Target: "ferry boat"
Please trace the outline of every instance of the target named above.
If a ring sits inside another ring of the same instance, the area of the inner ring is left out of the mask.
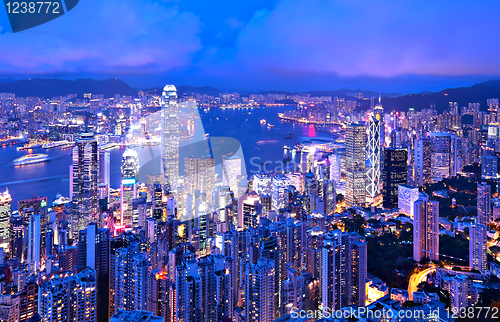
[[[48,160],[49,159],[47,154],[28,154],[14,160],[13,163],[15,165],[24,165],[38,163],[44,162]]]
[[[269,128],[275,127],[275,125],[268,123],[267,126]]]
[[[68,197],[64,197],[60,194],[58,194],[57,193],[56,198],[53,202],[53,205],[56,206],[65,204],[71,201],[70,200]]]
[[[56,147],[63,146],[69,144],[69,141],[65,140],[60,140],[62,141],[57,141],[45,143],[42,147],[45,149],[55,148]]]
[[[266,120],[265,119],[261,119],[260,122],[260,124],[265,125],[266,124]]]
[[[29,145],[25,145],[21,147],[17,147],[17,150],[21,151],[24,150],[36,148],[42,147],[42,144],[33,144]]]

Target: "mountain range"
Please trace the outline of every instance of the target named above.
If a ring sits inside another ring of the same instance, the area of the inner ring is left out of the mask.
[[[101,94],[106,98],[112,97],[116,94],[128,96],[136,96],[140,90],[131,87],[120,79],[112,78],[103,80],[83,79],[69,80],[42,78],[35,78],[23,80],[16,80],[8,79],[0,80],[0,92],[14,93],[19,97],[36,97],[49,98],[71,94],[76,94],[81,99],[84,93]],[[457,102],[459,107],[468,105],[468,103],[477,102],[481,103],[481,109],[486,110],[486,100],[490,98],[500,98],[500,80],[491,80],[468,87],[450,88],[437,92],[422,92],[418,94],[401,95],[396,93],[382,93],[382,103],[386,111],[406,111],[410,108],[417,110],[430,107],[431,103],[435,103],[436,109],[441,112],[447,109],[450,102]],[[333,96],[342,97],[348,100],[355,100],[359,92],[365,97],[379,97],[379,92],[358,89],[352,90],[344,89],[327,91],[290,92],[284,91],[267,91],[257,92],[261,94],[308,94],[312,96]],[[208,86],[199,87],[186,85],[181,85],[176,87],[180,96],[192,94],[201,94],[216,95],[227,91]],[[144,92],[161,94],[162,87],[143,89]],[[361,109],[368,106],[367,101],[362,101]]]

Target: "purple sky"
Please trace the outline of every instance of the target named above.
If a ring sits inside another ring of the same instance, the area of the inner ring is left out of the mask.
[[[429,1],[283,0],[181,1],[85,0],[64,16],[38,27],[15,34],[11,33],[5,10],[0,8],[0,78],[50,77],[72,78],[83,77],[104,78],[117,76],[138,89],[166,83],[213,86],[228,89],[280,89],[295,90],[357,88],[404,93],[471,85],[476,82],[500,78],[499,1]]]

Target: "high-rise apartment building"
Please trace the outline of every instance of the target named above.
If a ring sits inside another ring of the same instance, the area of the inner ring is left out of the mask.
[[[40,286],[39,291],[39,298],[40,304],[39,309],[39,313],[43,321],[73,321],[96,322],[97,318],[96,306],[97,302],[97,291],[95,275],[95,271],[90,269],[86,269],[73,275],[71,274],[61,277],[54,277],[48,282]]]
[[[345,199],[347,207],[360,206],[364,206],[366,202],[365,198],[366,194],[366,154],[367,138],[365,126],[359,124],[351,123],[346,127],[346,178]]]
[[[492,218],[491,195],[491,186],[485,183],[486,182],[482,182],[477,184],[477,223],[481,225],[488,225]]]
[[[144,254],[138,251],[137,245],[129,245],[131,246],[121,248],[116,251],[114,269],[114,279],[115,295],[114,297],[115,311],[120,309],[129,311],[136,310],[145,310],[147,301],[146,297],[148,268],[149,262]]]
[[[364,306],[366,297],[367,259],[367,244],[363,237],[356,233],[347,233],[337,229],[329,232],[325,238],[321,256],[321,271],[320,275],[321,293],[321,300],[323,309],[327,308],[331,310],[335,310],[352,305]]]
[[[171,85],[166,85],[163,90],[161,101],[161,122],[162,130],[161,137],[161,158],[163,179],[164,191],[173,191],[177,189],[179,173],[179,145],[180,141],[179,130],[179,108],[177,100],[177,91],[175,86]]]
[[[469,234],[469,268],[477,270],[483,273],[487,268],[487,227],[483,224],[478,223],[476,218],[475,222],[470,225]]]
[[[259,258],[257,264],[249,263],[247,264],[245,276],[245,313],[249,321],[268,322],[273,322],[275,319],[275,288],[276,274],[274,261],[266,258]]]
[[[429,200],[429,195],[422,193],[420,193],[419,199],[414,202],[413,237],[413,259],[418,262],[423,258],[428,258],[435,261],[439,260],[439,202]]]

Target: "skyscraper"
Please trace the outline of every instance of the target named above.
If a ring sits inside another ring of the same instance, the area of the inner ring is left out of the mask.
[[[439,202],[429,200],[429,196],[424,193],[420,193],[419,199],[414,202],[413,238],[413,259],[418,262],[423,258],[428,258],[435,261],[439,260]]]
[[[356,233],[348,233],[337,229],[329,232],[324,241],[321,257],[321,272],[320,276],[322,307],[335,310],[352,305],[364,306],[366,297],[366,283],[367,273],[366,269],[367,261],[367,244],[363,237]]]
[[[80,321],[97,322],[97,316],[96,307],[97,293],[95,271],[90,269],[86,269],[76,274],[58,278],[54,277],[48,282],[40,286],[39,293],[39,313],[43,321],[52,321],[56,322],[71,321]]]
[[[28,235],[28,265],[29,271],[34,272],[40,270],[41,248],[40,231],[41,227],[40,225],[41,215],[32,213],[29,218]]]
[[[470,269],[475,269],[481,272],[485,271],[487,268],[487,226],[492,218],[491,207],[491,186],[483,182],[477,184],[477,216],[472,224],[471,224],[469,232],[469,265]]]
[[[383,106],[381,103],[381,98],[379,95],[379,100],[377,104],[374,107],[373,111],[374,117],[378,120],[379,124],[379,129],[380,137],[379,142],[381,146],[380,155],[381,153],[381,163],[382,161],[383,153],[383,149],[385,142],[385,130],[384,111]]]
[[[360,206],[364,206],[366,202],[365,198],[366,192],[366,154],[367,138],[365,126],[359,124],[351,123],[346,127],[346,179],[345,198],[347,207]]]
[[[189,156],[184,158],[184,193],[194,196],[196,190],[205,195],[205,199],[201,200],[203,202],[212,202],[212,192],[215,186],[215,162],[213,158],[209,156],[205,156],[200,158]]]
[[[89,133],[83,133],[76,139],[76,143],[73,149],[72,172],[72,183],[72,201],[73,205],[74,229],[77,232],[86,228],[87,224],[91,222],[97,222],[99,209],[98,190],[99,171],[98,152],[98,146],[93,134]]]
[[[164,190],[167,191],[173,191],[177,189],[179,173],[179,109],[177,99],[177,91],[174,85],[166,85],[163,90],[161,102],[162,107],[161,114],[162,135],[161,136],[161,156]]]
[[[248,321],[265,322],[273,322],[275,315],[275,274],[276,274],[274,261],[266,258],[259,258],[257,264],[248,263],[246,269],[245,293],[246,297],[245,302],[245,311]]]
[[[382,177],[383,179],[383,204],[384,208],[395,208],[398,204],[398,186],[407,183],[407,149],[399,149],[389,148],[384,151],[384,168]]]
[[[138,218],[133,218],[133,213],[132,200],[137,197],[137,181],[139,169],[139,164],[137,152],[131,149],[127,149],[123,155],[121,169],[121,196],[120,200],[121,220],[121,224],[128,228],[135,228],[138,224]]]
[[[237,195],[238,191],[239,180],[242,172],[242,167],[241,158],[235,155],[231,155],[233,156],[224,157],[222,161],[223,181],[224,185],[229,186],[232,192],[234,192],[236,197],[240,197]]]
[[[137,245],[130,245],[130,246],[118,249],[116,252],[114,270],[114,275],[115,297],[114,295],[115,310],[145,310],[147,300],[146,298],[147,276],[149,263],[143,253],[139,252]]]
[[[487,268],[487,228],[484,224],[480,224],[477,219],[470,225],[469,234],[469,268],[479,270],[477,271],[484,272]]]
[[[370,116],[369,127],[369,131],[367,149],[367,185],[366,189],[367,193],[367,199],[370,204],[374,202],[376,197],[380,194],[381,159],[380,152],[381,151],[380,138],[380,123],[378,119],[374,116]]]
[[[199,175],[198,171],[199,167],[198,163],[199,159],[195,157],[189,156],[184,158],[184,193],[194,195],[195,190],[199,190]]]
[[[0,248],[3,248],[4,252],[11,253],[9,239],[9,227],[11,212],[11,205],[12,199],[9,193],[8,188],[6,191],[0,194]]]
[[[457,135],[446,132],[430,132],[430,139],[432,143],[432,155],[431,160],[432,178],[437,179],[455,176],[457,171],[456,167],[457,151]]]
[[[477,184],[477,223],[481,225],[488,225],[492,219],[491,204],[491,186],[485,183],[486,182],[482,182]]]
[[[287,206],[288,200],[286,193],[286,188],[291,184],[291,180],[283,174],[272,177],[272,209],[275,211],[280,211],[278,210]]]
[[[109,319],[109,273],[110,231],[109,229],[99,228],[96,223],[92,223],[87,226],[86,230],[81,231],[79,235],[77,261],[80,270],[84,268],[88,267],[95,271],[95,276],[97,288],[97,304],[96,309],[99,320]]]
[[[109,187],[111,183],[110,178],[110,154],[108,151],[104,150],[100,150],[99,153],[99,183],[105,184]]]
[[[422,186],[426,183],[431,183],[432,173],[431,163],[432,153],[432,143],[429,138],[421,137],[415,140],[415,148],[414,152],[415,154],[414,158],[415,170],[415,185]]]

